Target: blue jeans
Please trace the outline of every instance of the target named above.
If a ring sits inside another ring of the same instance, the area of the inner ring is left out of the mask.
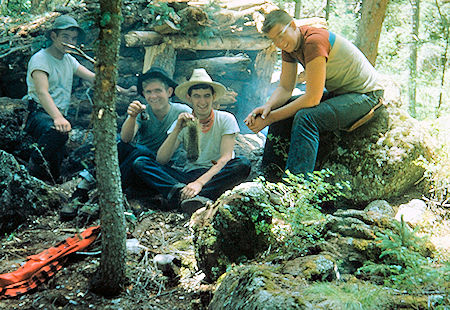
[[[135,172],[144,182],[148,186],[156,190],[166,198],[167,198],[173,187],[181,183],[186,184],[192,182],[205,173],[209,169],[197,169],[185,172],[180,169],[165,165],[159,164],[156,160],[143,156],[136,159],[133,164],[133,168]],[[199,195],[215,200],[224,192],[243,182],[249,175],[251,166],[249,160],[244,157],[236,157],[228,162],[211,180],[204,185]]]
[[[30,135],[37,140],[38,150],[34,148],[31,153],[29,169],[30,174],[42,180],[49,181],[53,180],[56,181],[60,175],[60,171],[66,148],[66,143],[68,139],[68,133],[62,133],[53,128],[54,122],[52,118],[42,108],[30,113],[24,130]],[[47,164],[51,176],[47,173]],[[43,158],[47,162],[45,164]]]
[[[335,96],[329,93],[325,93],[320,104],[314,107],[301,109],[293,117],[274,123],[269,127],[268,136],[265,147],[262,162],[263,167],[274,165],[289,171],[294,174],[306,174],[314,171],[319,145],[320,132],[328,131],[345,130],[366,114],[378,103],[379,99],[383,95],[383,91],[375,91],[365,94],[355,93],[351,93]],[[287,163],[280,152],[288,154]],[[288,103],[299,97],[293,97],[286,103]],[[268,138],[270,134],[273,138]],[[283,143],[287,141],[291,142]]]
[[[139,185],[139,181],[133,169],[133,164],[136,159],[142,156],[146,156],[152,159],[156,159],[156,154],[146,147],[138,144],[134,146],[128,143],[123,142],[119,139],[117,146],[118,150],[118,156],[119,166],[121,174],[121,180],[123,189],[134,185]]]

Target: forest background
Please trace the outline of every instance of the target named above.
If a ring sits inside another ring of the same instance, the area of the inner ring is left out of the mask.
[[[447,76],[449,40],[449,30],[450,0],[386,0],[388,4],[381,32],[376,63],[376,67],[381,73],[389,76],[389,80],[396,81],[397,85],[401,91],[402,100],[412,116],[420,120],[436,118],[450,113],[450,102],[448,91],[450,82]],[[275,0],[275,4],[294,14],[297,18],[318,17],[327,18],[329,29],[355,42],[357,38],[363,0],[350,0],[298,1]],[[1,0],[0,9],[1,15],[13,19],[19,19],[26,23],[35,14],[53,10],[59,6],[68,6],[83,2],[78,0]]]
[[[400,91],[403,108],[407,109],[412,116],[420,120],[428,120],[432,123],[437,117],[446,118],[450,115],[450,104],[448,96],[449,83],[446,74],[448,59],[449,34],[448,25],[449,10],[450,2],[446,0],[428,0],[424,1],[416,0],[381,0],[377,2],[388,3],[386,14],[383,24],[378,47],[378,56],[376,60],[376,67],[380,73],[384,74],[389,82],[396,84]],[[298,18],[317,17],[325,17],[328,21],[328,27],[331,31],[341,34],[354,42],[358,40],[359,29],[363,1],[338,0],[334,1],[274,1],[278,6],[287,10]],[[84,1],[62,0],[27,1],[19,0],[1,0],[0,11],[5,26],[10,19],[22,24],[32,20],[36,14],[47,12],[61,6],[77,5]],[[2,34],[8,33],[8,29],[2,28]],[[125,5],[134,1],[123,1]],[[0,46],[0,53],[4,47]]]

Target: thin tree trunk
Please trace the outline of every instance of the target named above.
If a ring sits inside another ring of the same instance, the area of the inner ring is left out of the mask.
[[[96,75],[94,97],[94,141],[96,150],[95,156],[99,194],[100,215],[102,231],[102,250],[100,266],[95,279],[93,281],[93,288],[96,292],[106,295],[115,295],[119,293],[124,285],[125,275],[125,257],[126,252],[125,243],[126,237],[120,175],[118,164],[116,137],[117,129],[115,104],[116,98],[115,93],[117,78],[117,65],[120,40],[121,8],[121,0],[100,0],[99,35],[99,41],[97,51],[97,61],[95,67]]]
[[[326,14],[325,18],[328,22],[329,18],[330,12],[330,4],[331,0],[327,0],[326,3],[326,7],[325,14]]]
[[[294,17],[298,19],[299,17],[300,19],[301,8],[301,4],[302,4],[301,0],[295,0],[295,6]]]
[[[416,117],[416,98],[417,76],[417,56],[419,41],[419,34],[420,12],[420,0],[411,0],[413,13],[412,18],[412,37],[410,57],[409,65],[410,67],[409,92],[409,112],[412,117]]]
[[[361,17],[359,22],[357,38],[355,44],[360,49],[370,62],[373,65],[375,65],[378,49],[378,45],[383,21],[384,21],[388,0],[364,0],[362,2]]]
[[[449,40],[449,28],[448,21],[445,16],[446,15],[442,14],[440,6],[437,0],[435,0],[435,3],[439,13],[441,20],[443,30],[442,33],[444,34],[445,48],[441,56],[442,69],[441,76],[441,85],[440,90],[439,101],[438,105],[436,109],[436,117],[440,117],[441,108],[443,104],[443,97],[445,80],[446,66],[448,61],[447,52],[448,54]]]

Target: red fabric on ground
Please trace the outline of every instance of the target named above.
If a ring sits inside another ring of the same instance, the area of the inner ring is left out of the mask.
[[[29,256],[27,262],[17,270],[13,272],[0,275],[0,299],[19,295],[29,291],[47,280],[63,267],[62,265],[68,254],[85,249],[89,245],[94,242],[100,232],[100,226],[95,226],[87,229],[81,233],[67,239],[56,246],[48,249],[36,255]]]

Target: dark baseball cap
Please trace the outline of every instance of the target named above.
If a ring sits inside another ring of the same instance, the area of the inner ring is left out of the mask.
[[[138,75],[137,86],[137,91],[139,95],[142,95],[143,90],[142,83],[144,81],[153,78],[158,78],[166,82],[169,87],[176,88],[178,84],[170,78],[166,71],[163,69],[159,67],[151,67],[150,69],[143,74]]]
[[[50,37],[50,33],[55,30],[63,30],[71,28],[76,28],[78,31],[79,35],[79,39],[82,40],[83,39],[85,35],[85,31],[82,29],[74,18],[68,15],[62,15],[58,17],[57,17],[54,22],[51,28],[47,33],[47,37]]]

